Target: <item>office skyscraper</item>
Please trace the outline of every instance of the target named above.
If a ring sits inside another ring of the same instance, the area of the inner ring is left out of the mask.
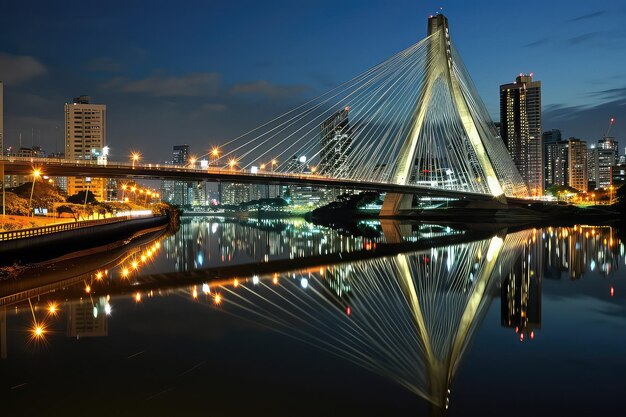
[[[574,138],[570,138],[568,142],[568,185],[573,188],[581,192],[588,192],[587,151],[587,142]]]
[[[589,169],[594,171],[589,173],[590,181],[595,182],[595,189],[607,188],[612,185],[612,169],[619,162],[618,149],[618,142],[612,137],[605,137],[601,140],[599,140],[597,145],[589,153]]]
[[[568,186],[568,153],[569,145],[568,141],[557,140],[559,141],[546,143],[545,162],[546,167],[545,178],[546,188],[552,186]]]
[[[321,149],[320,156],[320,163],[318,169],[320,175],[335,177],[347,176],[350,171],[347,160],[351,150],[351,144],[352,140],[351,129],[349,122],[349,114],[350,108],[347,107],[337,112],[321,123],[320,128],[321,135],[320,142]]]
[[[505,143],[514,162],[523,178],[527,184],[532,195],[539,196],[543,194],[544,185],[543,180],[544,169],[543,162],[541,103],[541,82],[532,80],[532,74],[528,75],[520,74],[512,84],[505,84],[500,86],[500,110],[501,136]]]
[[[65,103],[65,158],[70,160],[83,161],[89,161],[89,163],[97,164],[102,156],[106,154],[106,105],[100,104],[91,104],[89,96],[81,96],[73,99],[73,103]],[[92,192],[97,200],[104,201],[106,197],[106,178],[67,177],[67,194],[71,195],[88,190]]]

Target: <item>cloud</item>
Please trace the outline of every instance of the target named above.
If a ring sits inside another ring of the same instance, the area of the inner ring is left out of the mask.
[[[529,43],[523,46],[529,48],[538,47],[546,44],[550,42],[550,38],[546,37],[545,37]]]
[[[606,100],[626,100],[626,87],[622,87],[620,88],[616,88],[601,90],[589,93],[588,95],[594,97],[600,98]]]
[[[197,110],[191,113],[190,117],[193,119],[205,117],[210,114],[219,112],[223,112],[229,109],[227,105],[219,103],[206,103],[198,108]]]
[[[116,60],[112,58],[108,57],[96,57],[85,63],[84,68],[89,71],[98,72],[120,72],[122,69],[122,65]]]
[[[207,72],[205,73],[195,73],[182,76],[153,76],[137,80],[133,80],[122,77],[117,77],[102,85],[104,89],[113,89],[120,92],[131,93],[144,94],[155,97],[196,97],[212,95],[218,92],[221,79],[221,75],[217,73]]]
[[[46,73],[46,67],[34,57],[29,56],[11,55],[13,54],[0,53],[0,80],[11,85],[18,85],[42,75]]]
[[[578,16],[567,21],[570,22],[574,22],[586,20],[591,19],[604,15],[609,11],[606,10],[600,10],[602,11],[598,11],[579,16]]]
[[[283,86],[269,83],[268,81],[262,80],[258,80],[252,82],[235,84],[230,88],[230,93],[236,95],[251,95],[264,96],[268,98],[279,98],[302,95],[309,90],[309,87],[301,85]]]
[[[597,31],[595,32],[591,32],[573,37],[566,40],[566,43],[570,45],[579,45],[590,41],[594,39],[599,37],[602,33],[602,32]]]

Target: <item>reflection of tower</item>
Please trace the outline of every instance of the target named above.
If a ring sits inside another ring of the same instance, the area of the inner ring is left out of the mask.
[[[521,256],[514,265],[513,269],[509,275],[503,282],[501,288],[501,324],[505,327],[515,328],[520,335],[520,341],[526,336],[534,337],[534,329],[541,329],[541,275],[542,267],[537,255],[538,250],[542,252],[542,238],[524,246],[521,252]]]
[[[302,271],[300,280],[293,274],[288,274],[289,279],[280,279],[280,287],[269,286],[288,302],[277,306],[263,289],[238,294],[248,302],[242,315],[255,317],[285,333],[323,348],[357,364],[387,377],[434,404],[437,413],[446,412],[451,385],[461,359],[490,304],[492,290],[504,275],[508,275],[513,263],[520,255],[520,246],[528,241],[529,233],[523,232],[503,237],[497,236],[477,242],[455,244],[416,252],[345,264],[327,266],[318,272]]]
[[[99,301],[93,304],[81,301],[70,302],[68,310],[67,336],[79,338],[86,337],[102,337],[108,335],[108,322],[107,317],[104,311],[105,299],[101,298]]]

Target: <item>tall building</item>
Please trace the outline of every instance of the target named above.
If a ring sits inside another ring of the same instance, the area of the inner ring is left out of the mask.
[[[187,164],[189,160],[190,150],[190,146],[186,144],[184,145],[177,145],[173,146],[173,159],[172,163],[175,165],[181,165],[183,166]]]
[[[520,74],[512,84],[505,84],[500,86],[500,108],[501,136],[507,147],[514,162],[532,194],[536,196],[542,195],[544,187],[543,178],[544,171],[543,162],[541,103],[541,82],[532,80],[532,74],[528,75]]]
[[[543,132],[542,136],[543,152],[544,176],[544,188],[547,188],[553,184],[550,179],[550,168],[548,162],[548,146],[551,144],[562,141],[562,132],[558,129],[553,129],[549,131]]]
[[[545,148],[545,178],[546,188],[552,186],[568,186],[568,173],[569,169],[568,164],[568,156],[569,142],[567,141],[557,140],[559,141],[546,143]]]
[[[590,181],[592,181],[591,176],[595,185],[595,189],[607,188],[612,185],[612,170],[614,166],[616,166],[619,160],[618,149],[618,142],[612,137],[604,137],[603,139],[598,141],[598,143],[590,154],[588,158],[594,162],[589,164],[593,171],[593,176],[590,172]]]
[[[568,142],[568,185],[573,188],[581,192],[587,192],[588,188],[587,157],[587,142],[571,137]]]
[[[348,164],[348,157],[351,151],[352,133],[349,121],[349,114],[350,108],[347,107],[337,112],[321,123],[320,128],[321,137],[320,142],[321,149],[320,154],[320,163],[318,169],[319,174],[332,177],[340,177],[347,176],[350,171]]]
[[[92,104],[89,96],[74,97],[73,103],[65,103],[65,155],[66,159],[78,161],[88,161],[93,164],[103,163],[102,157],[106,157],[106,105],[100,104]],[[67,194],[71,195],[88,190],[92,192],[97,200],[104,201],[106,197],[106,179],[102,178],[74,177],[67,177]]]
[[[248,184],[232,183],[228,183],[223,187],[222,198],[221,204],[236,205],[249,201],[250,201],[250,187]]]
[[[197,205],[203,205],[205,198],[204,183],[197,183],[189,181],[169,180],[164,180],[161,184],[161,191],[162,199],[173,204],[182,206]],[[189,163],[190,155],[190,146],[186,144],[182,145],[173,145],[173,153],[172,164],[178,166],[185,166]]]

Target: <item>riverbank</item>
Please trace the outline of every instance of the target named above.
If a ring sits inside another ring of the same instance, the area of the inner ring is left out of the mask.
[[[73,254],[77,256],[83,251],[117,242],[131,239],[139,234],[160,229],[164,230],[170,225],[171,215],[162,215],[140,218],[126,219],[67,230],[0,241],[0,267],[9,267],[41,262]]]

